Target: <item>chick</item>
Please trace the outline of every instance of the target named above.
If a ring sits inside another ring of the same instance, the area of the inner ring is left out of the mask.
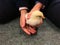
[[[44,17],[42,12],[38,10],[37,10],[33,12],[32,13],[32,14],[30,18],[28,20],[27,17],[27,13],[26,16],[26,24],[28,24],[32,26],[34,26],[39,25],[42,18],[45,19],[45,17]]]

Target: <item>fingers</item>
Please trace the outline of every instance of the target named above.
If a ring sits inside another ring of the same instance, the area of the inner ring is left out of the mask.
[[[36,31],[34,27],[29,27],[29,32],[33,34],[36,34]]]
[[[22,29],[27,35],[31,35],[31,34],[28,30],[27,28],[22,28]]]
[[[22,29],[27,35],[36,34],[36,31],[34,27],[27,26],[27,27],[22,28]]]
[[[27,13],[27,18],[28,20],[31,16],[31,14],[29,13]]]

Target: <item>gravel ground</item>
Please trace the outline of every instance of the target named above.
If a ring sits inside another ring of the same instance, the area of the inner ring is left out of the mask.
[[[29,36],[24,33],[19,26],[19,19],[16,19],[7,24],[0,25],[0,45],[60,45],[60,29],[59,29],[53,25],[50,21],[46,20],[45,20],[43,25],[39,27],[38,31],[37,29],[37,34],[35,35]]]

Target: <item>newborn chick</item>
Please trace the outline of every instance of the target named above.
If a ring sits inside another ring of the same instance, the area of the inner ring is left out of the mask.
[[[37,10],[33,12],[32,13],[32,14],[28,20],[27,17],[27,13],[26,16],[26,24],[28,24],[32,26],[34,26],[39,25],[42,18],[44,19],[46,17],[44,17],[42,12],[38,10]]]

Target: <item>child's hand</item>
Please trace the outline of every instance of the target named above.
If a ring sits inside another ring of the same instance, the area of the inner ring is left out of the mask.
[[[20,18],[20,25],[23,31],[29,35],[30,35],[30,33],[26,27],[25,26],[25,15],[22,15]]]
[[[20,25],[22,29],[25,33],[29,35],[33,34],[37,33],[36,32],[35,28],[30,26],[26,25],[25,21],[25,17],[23,16],[21,16],[20,19]]]
[[[22,29],[25,33],[29,35],[33,34],[37,33],[36,32],[35,28],[30,26],[26,25],[26,21],[25,16],[26,14],[24,10],[21,14],[20,19],[20,25]]]

